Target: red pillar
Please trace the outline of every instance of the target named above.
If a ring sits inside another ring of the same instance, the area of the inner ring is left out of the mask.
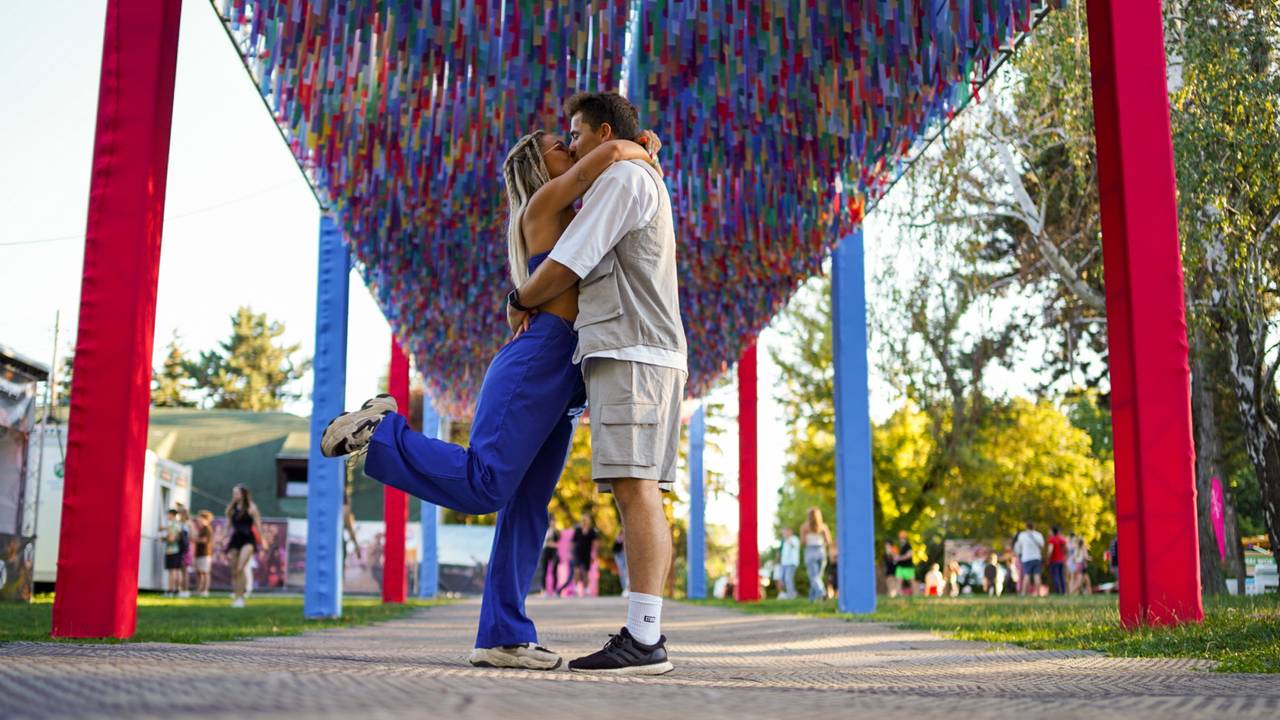
[[[181,3],[164,0],[109,0],[107,7],[73,381],[52,636],[129,638],[135,631],[140,541],[141,492],[150,399],[154,322]]]
[[[1161,0],[1088,0],[1088,17],[1106,288],[1120,567],[1120,614],[1125,626],[1172,624],[1203,619],[1200,589],[1187,338],[1161,8]]]
[[[760,600],[757,517],[757,348],[754,344],[744,351],[738,367],[739,421],[739,518],[736,599],[743,602]]]
[[[384,515],[385,535],[382,598],[384,603],[404,603],[407,595],[406,554],[406,529],[408,518],[408,502],[406,493],[384,484]],[[407,418],[409,410],[409,360],[393,337],[392,341],[389,380],[389,391],[398,404],[400,414]]]

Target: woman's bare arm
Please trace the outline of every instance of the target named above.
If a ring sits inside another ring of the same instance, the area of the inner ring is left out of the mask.
[[[574,164],[570,171],[545,184],[535,192],[524,212],[524,218],[534,220],[555,215],[571,205],[587,191],[599,176],[615,162],[630,160],[651,160],[649,152],[640,144],[627,140],[616,140],[603,143]]]

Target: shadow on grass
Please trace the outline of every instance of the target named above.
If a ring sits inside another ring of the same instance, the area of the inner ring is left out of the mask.
[[[344,598],[343,616],[335,619],[306,620],[303,616],[303,599],[295,596],[254,595],[245,608],[232,608],[227,595],[204,598],[179,599],[152,595],[140,595],[138,599],[137,630],[129,642],[197,643],[236,640],[258,637],[294,635],[311,630],[362,625],[401,618],[421,608],[444,604],[448,600],[412,601],[402,605],[383,605],[378,598]],[[31,604],[0,604],[0,643],[20,641],[92,642],[121,642],[116,640],[57,640],[50,638],[53,594],[39,595]]]
[[[754,614],[789,614],[881,622],[909,628],[936,631],[959,639],[1009,643],[1032,649],[1085,649],[1122,657],[1157,657],[1206,659],[1217,662],[1217,672],[1280,673],[1280,595],[1252,597],[1211,597],[1205,599],[1205,621],[1169,628],[1139,628],[1129,631],[1120,626],[1116,597],[1112,596],[1031,598],[879,598],[876,612],[858,617],[839,612],[833,600],[815,604],[802,600],[769,600],[745,605],[727,599],[698,602]]]

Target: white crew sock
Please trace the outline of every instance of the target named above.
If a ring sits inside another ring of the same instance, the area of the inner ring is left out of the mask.
[[[629,595],[628,615],[626,626],[629,632],[636,641],[645,645],[652,645],[658,642],[661,635],[661,613],[663,601],[662,597],[640,593],[632,591]]]

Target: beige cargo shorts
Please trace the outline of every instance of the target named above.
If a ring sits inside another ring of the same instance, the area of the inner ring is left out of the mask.
[[[674,487],[679,446],[681,405],[687,373],[677,369],[642,363],[605,358],[588,358],[582,364],[589,405],[593,477],[600,492],[611,492],[611,479],[632,478],[658,481],[661,491],[668,492]]]

